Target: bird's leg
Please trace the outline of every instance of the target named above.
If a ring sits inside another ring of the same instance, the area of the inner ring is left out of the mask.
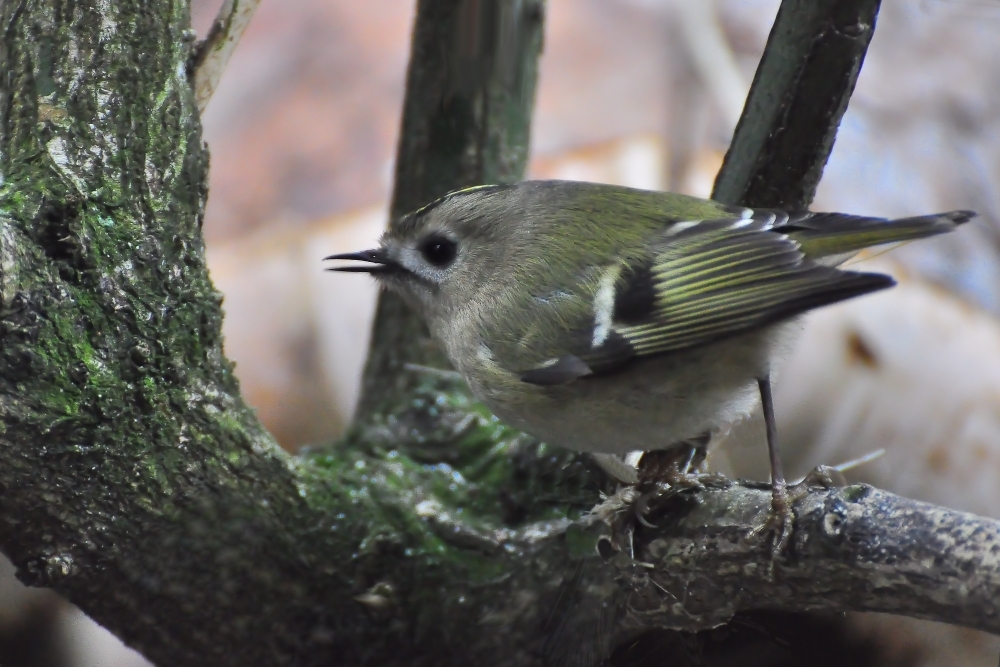
[[[783,471],[777,444],[777,437],[770,378],[766,376],[757,380],[763,409],[771,471],[772,498],[767,520],[761,528],[754,530],[752,534],[774,531],[775,537],[773,548],[774,557],[780,554],[790,539],[793,529],[794,517]]]

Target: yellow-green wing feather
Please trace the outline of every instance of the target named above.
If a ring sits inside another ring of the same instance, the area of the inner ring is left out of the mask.
[[[694,348],[773,324],[811,309],[891,286],[892,278],[883,275],[843,271],[820,265],[807,258],[795,240],[767,229],[766,224],[750,220],[705,221],[653,244],[649,258],[623,268],[617,288],[611,326],[603,340],[594,339],[588,352],[575,354],[596,374],[613,371],[642,358]]]
[[[617,371],[644,358],[695,348],[771,325],[819,307],[889,287],[894,283],[889,276],[840,270],[827,265],[840,262],[864,247],[920,238],[950,231],[976,215],[969,210],[893,220],[840,214],[814,213],[791,214],[774,210],[730,207],[714,202],[661,193],[647,193],[602,186],[591,191],[583,209],[600,213],[604,218],[622,215],[649,221],[649,225],[626,225],[619,233],[618,260],[605,265],[599,260],[593,267],[602,277],[592,304],[547,333],[546,340],[559,340],[561,350],[549,350],[542,365],[520,372],[524,381],[539,384],[562,384],[584,377]],[[614,277],[613,295],[605,291],[607,277]],[[641,239],[631,235],[635,232],[652,234]]]

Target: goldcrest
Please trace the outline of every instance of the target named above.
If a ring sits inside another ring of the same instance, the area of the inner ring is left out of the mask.
[[[509,185],[478,186],[453,192],[393,222],[376,249],[328,257],[363,262],[334,270],[367,272],[414,307],[476,396],[504,421],[551,444],[596,453],[623,454],[630,451],[668,449],[708,439],[754,409],[763,397],[773,462],[777,462],[768,378],[798,332],[797,318],[806,311],[893,286],[890,276],[835,268],[865,247],[947,233],[976,215],[960,211],[891,220],[834,213],[798,213],[730,206],[689,196],[583,182],[527,181]],[[779,469],[771,471],[777,497],[785,492]]]

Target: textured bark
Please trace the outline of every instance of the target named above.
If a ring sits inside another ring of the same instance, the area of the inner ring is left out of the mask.
[[[503,426],[470,399],[463,385],[441,373],[399,373],[402,361],[426,359],[411,319],[383,308],[376,341],[381,341],[369,371],[368,392],[384,392],[394,411],[370,410],[339,445],[293,458],[281,452],[242,401],[222,348],[220,299],[205,270],[201,234],[207,164],[189,72],[192,40],[185,3],[168,0],[98,3],[28,0],[2,4],[0,62],[0,547],[27,584],[51,587],[161,665],[487,665],[596,664],[616,643],[650,626],[711,627],[736,610],[764,607],[889,610],[997,631],[997,523],[908,501],[862,487],[814,492],[797,503],[798,527],[791,547],[768,577],[769,548],[737,539],[766,511],[766,491],[737,484],[672,498],[651,517],[661,528],[636,533],[637,561],[601,558],[607,527],[586,515],[608,483],[581,455],[548,447]],[[522,164],[528,121],[510,108],[468,127],[418,109],[419,63],[412,67],[395,211],[409,208],[457,185],[516,176]],[[419,21],[426,21],[455,2],[421,2]],[[506,81],[511,70],[490,66],[490,80]],[[463,149],[437,147],[458,136]],[[463,11],[491,6],[470,0]]]
[[[706,628],[727,621],[735,612],[765,608],[793,610],[877,611],[947,622],[1000,633],[1000,526],[998,522],[904,498],[864,485],[825,490],[815,489],[795,505],[796,521],[792,545],[771,571],[758,546],[745,544],[746,529],[765,520],[771,491],[738,486],[668,505],[661,519],[653,519],[664,528],[641,536],[636,558],[656,566],[648,575],[647,591],[654,594],[659,605],[632,610],[641,627],[673,615],[672,627]]]
[[[0,251],[0,544],[27,584],[52,587],[151,657],[167,664],[207,664],[219,656],[251,655],[272,646],[293,646],[310,632],[289,614],[299,604],[287,593],[289,573],[308,571],[308,559],[292,538],[296,526],[313,525],[289,463],[240,399],[231,364],[222,355],[220,296],[207,276],[200,230],[205,200],[207,159],[187,70],[192,38],[185,2],[72,3],[57,0],[3,3],[0,112]],[[260,641],[245,643],[248,630],[260,634]]]
[[[771,32],[731,145],[715,183],[713,198],[726,203],[804,211],[812,200],[833,144],[842,116],[846,110],[872,36],[881,0],[783,0]]]

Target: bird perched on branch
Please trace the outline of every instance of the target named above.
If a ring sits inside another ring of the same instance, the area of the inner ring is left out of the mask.
[[[676,463],[762,402],[772,469],[773,513],[779,550],[790,535],[792,515],[777,448],[770,378],[797,331],[796,318],[806,311],[893,286],[891,277],[835,268],[865,247],[947,233],[976,215],[960,211],[891,220],[832,213],[796,213],[729,206],[688,196],[589,183],[558,181],[528,181],[515,184],[480,186],[456,191],[393,222],[376,249],[327,257],[364,263],[332,270],[367,273],[400,295],[424,317],[432,333],[476,396],[504,421],[549,443],[587,452],[621,455],[634,450],[663,450],[672,462],[673,482],[687,474]]]

